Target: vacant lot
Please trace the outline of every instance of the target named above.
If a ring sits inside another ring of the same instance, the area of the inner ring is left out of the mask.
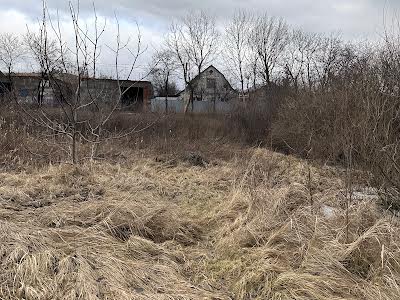
[[[82,166],[54,165],[0,173],[0,299],[331,299],[396,299],[400,297],[399,283],[400,279],[400,226],[397,218],[381,210],[373,190],[365,189],[364,177],[354,174],[352,198],[345,192],[345,172],[331,167],[311,166],[302,160],[261,149],[242,149],[222,158],[208,153],[203,157],[191,153],[160,156],[138,152],[125,153],[116,160],[87,163]]]

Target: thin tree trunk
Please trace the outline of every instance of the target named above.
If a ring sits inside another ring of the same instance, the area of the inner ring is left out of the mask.
[[[78,163],[78,145],[77,141],[78,137],[77,124],[78,119],[77,118],[77,113],[76,109],[73,113],[73,120],[74,124],[73,124],[72,143],[72,161],[74,165]]]
[[[188,101],[185,105],[184,110],[185,115],[188,112],[189,106],[193,101],[193,89],[190,83],[189,84],[188,86],[190,94],[189,97]],[[193,104],[192,106],[192,111],[193,109]]]
[[[78,161],[77,152],[77,132],[74,130],[72,138],[72,161],[74,165],[76,165]]]
[[[165,86],[165,114],[168,114],[168,81],[169,83],[168,74],[166,79]]]

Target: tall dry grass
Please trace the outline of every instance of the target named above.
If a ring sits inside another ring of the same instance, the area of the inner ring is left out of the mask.
[[[195,285],[187,278],[185,266],[187,260],[185,248],[196,244],[202,239],[203,229],[186,211],[192,196],[197,202],[218,196],[217,191],[196,190],[196,180],[204,183],[204,178],[194,170],[187,170],[182,166],[170,173],[171,169],[151,160],[130,160],[131,166],[114,165],[106,163],[88,165],[78,168],[66,165],[45,167],[28,173],[10,172],[0,174],[0,278],[0,299],[212,299],[219,299],[219,291],[211,291]],[[216,174],[217,169],[207,171],[210,176],[220,178],[223,174]],[[191,193],[186,193],[181,184],[185,184]],[[182,172],[186,178],[181,178]]]
[[[79,167],[67,165],[54,165],[23,170],[3,171],[0,175],[0,298],[5,299],[320,299],[394,299],[400,296],[399,282],[400,278],[399,225],[397,218],[381,209],[375,197],[365,193],[366,179],[362,173],[354,179],[354,196],[349,205],[349,224],[346,225],[345,170],[309,164],[299,159],[260,149],[246,149],[232,159],[216,159],[205,166],[192,166],[189,161],[177,158],[173,164],[158,160],[153,156],[141,157],[131,150],[129,158],[119,162],[108,161],[92,162]]]
[[[261,149],[248,148],[239,140],[231,139],[225,128],[224,121],[213,116],[167,116],[141,134],[104,144],[97,159],[74,166],[62,163],[62,152],[56,145],[62,138],[53,136],[49,143],[37,143],[39,137],[47,133],[16,118],[3,119],[0,144],[6,150],[0,155],[3,162],[0,175],[0,299],[7,299],[296,299],[367,299],[397,299],[400,295],[400,283],[399,220],[380,206],[378,189],[367,189],[370,179],[368,174],[353,171],[353,196],[346,195],[346,170],[320,165]],[[112,128],[121,128],[146,117],[127,114],[116,120]],[[192,161],[188,152],[197,152],[205,158],[200,165]]]
[[[378,204],[364,195],[351,202],[349,210],[350,223],[346,224],[346,206],[343,197],[344,183],[341,178],[342,171],[327,167],[312,167],[312,191],[314,202],[310,203],[310,196],[307,164],[299,160],[262,150],[258,150],[252,156],[249,163],[235,182],[228,202],[221,202],[208,216],[209,220],[217,229],[210,238],[216,253],[203,260],[199,273],[223,282],[228,285],[233,299],[396,299],[400,296],[399,283],[400,276],[399,223],[397,219],[381,210]],[[346,238],[346,226],[350,234]],[[359,183],[361,189],[363,182],[360,178]]]

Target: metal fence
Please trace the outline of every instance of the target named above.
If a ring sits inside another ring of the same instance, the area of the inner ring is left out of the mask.
[[[211,101],[193,101],[193,103],[190,103],[188,107],[188,112],[197,113],[216,113],[223,114],[228,113],[232,111],[234,107],[233,103],[229,102],[215,101],[215,103]],[[185,102],[179,98],[175,98],[169,97],[167,101],[168,112],[177,113],[183,113],[185,109]],[[164,97],[158,97],[151,99],[151,108],[152,112],[165,113],[165,107],[166,109],[165,101],[166,101]]]

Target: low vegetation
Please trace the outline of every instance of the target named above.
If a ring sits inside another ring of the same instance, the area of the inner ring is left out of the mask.
[[[185,135],[196,131],[183,129],[175,136],[180,117],[160,120],[172,126],[165,132],[154,126],[145,133],[103,145],[98,159],[87,160],[79,166],[56,162],[58,155],[55,149],[50,156],[39,156],[49,151],[44,145],[39,145],[32,129],[3,122],[1,144],[3,148],[0,180],[0,298],[5,299],[278,299],[394,299],[399,297],[400,264],[399,237],[400,225],[397,218],[381,206],[378,190],[370,187],[370,176],[364,172],[323,165],[263,149],[246,146],[241,139],[230,140],[218,131],[219,119],[195,117],[190,126],[211,125],[196,136]],[[349,173],[352,179],[349,193]]]
[[[304,32],[268,15],[238,12],[226,26],[222,44],[216,19],[204,13],[194,13],[172,24],[150,70],[159,93],[167,96],[174,91],[173,77],[181,73],[186,88],[194,92],[190,79],[222,52],[239,86],[238,92],[245,101],[235,104],[236,109],[227,115],[155,114],[120,110],[125,90],[117,80],[117,96],[114,100],[95,87],[95,95],[81,93],[84,82],[100,77],[96,62],[102,33],[94,10],[94,34],[79,19],[79,7],[70,6],[76,49],[72,65],[68,61],[68,46],[63,42],[60,25],[56,29],[43,0],[43,13],[38,33],[30,32],[25,36],[40,73],[38,96],[33,95],[30,105],[21,102],[12,88],[13,59],[6,63],[9,81],[2,88],[0,119],[0,299],[92,299],[192,299],[353,300],[400,299],[400,156],[399,25],[384,33],[382,43],[374,45],[348,43],[337,37]],[[138,58],[143,54],[139,29],[135,47],[129,48],[120,38],[118,25],[114,52],[116,77],[121,78],[117,58],[126,50],[133,58],[126,79],[130,79]],[[0,38],[0,48],[11,43],[13,57],[20,58],[20,37],[10,35]],[[43,103],[46,81],[55,92],[57,103],[52,109]],[[67,73],[74,74],[72,81],[76,88],[54,85]],[[49,39],[48,30],[56,34],[56,39]],[[194,100],[192,95],[185,105]]]

